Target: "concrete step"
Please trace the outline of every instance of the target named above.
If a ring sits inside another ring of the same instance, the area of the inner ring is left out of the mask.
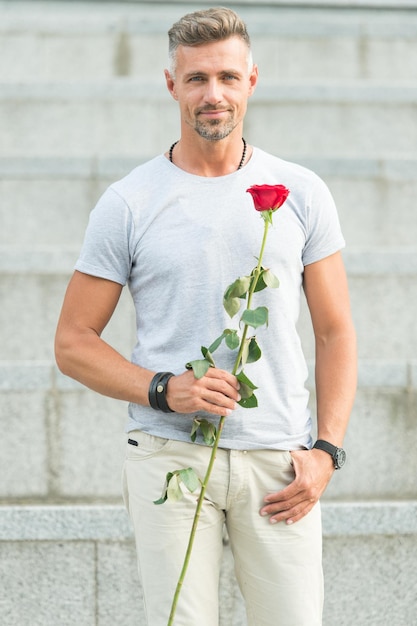
[[[0,503],[10,501],[83,501],[120,502],[120,474],[124,456],[125,440],[124,428],[127,420],[127,407],[125,403],[100,396],[59,373],[52,360],[20,360],[0,361],[0,419],[3,435],[0,441],[1,474],[0,489]],[[417,456],[409,453],[417,444],[415,421],[417,406],[417,361],[414,354],[411,359],[360,359],[358,392],[345,442],[348,458],[346,466],[335,475],[325,495],[325,500],[417,498]],[[313,362],[309,361],[310,374],[309,387],[313,388]],[[312,392],[311,407],[314,416],[315,397]]]
[[[25,253],[26,262],[19,267],[17,259],[24,259],[20,253],[3,250],[1,254],[4,264],[0,272],[0,301],[5,305],[1,307],[0,353],[2,359],[53,359],[53,347],[55,330],[66,289],[76,255],[70,252],[57,250]],[[133,306],[129,293],[124,289],[117,310],[103,335],[111,344],[129,359],[136,340]],[[9,271],[4,267],[9,265]]]
[[[32,626],[90,626],[94,623],[98,626],[137,626],[145,622],[136,565],[134,544],[126,513],[121,506],[9,507],[0,508],[0,536],[2,556],[0,563],[4,591],[0,614],[3,626],[23,625],[30,613]],[[379,626],[383,624],[411,626],[415,616],[417,508],[416,501],[401,502],[345,503],[327,503],[323,506],[324,550],[324,566],[326,597],[323,626],[329,626],[335,622],[344,626]],[[219,626],[243,626],[247,625],[241,596],[236,583],[230,546],[226,541],[219,590],[221,602]],[[33,585],[33,580],[42,580],[43,585]],[[393,582],[392,571],[396,572]]]
[[[0,157],[89,157],[121,154],[132,158],[164,151],[178,135],[178,110],[163,84],[149,83],[127,79],[120,79],[107,82],[95,83],[0,85],[0,114],[8,123],[0,127]],[[362,83],[320,84],[306,83],[261,84],[251,100],[245,126],[245,135],[249,141],[273,153],[279,145],[280,153],[316,157],[370,157],[415,156],[417,143],[417,86],[370,85]]]
[[[120,498],[120,473],[125,447],[126,404],[97,395],[59,373],[53,361],[53,336],[66,285],[79,249],[89,213],[105,186],[154,154],[165,151],[179,133],[178,110],[165,88],[162,70],[166,67],[167,29],[176,19],[204,2],[57,2],[0,0],[0,118],[6,121],[0,127],[0,418],[3,435],[0,439],[0,577],[5,583],[0,609],[0,622],[6,626],[26,623],[29,614],[32,626],[136,624],[141,621],[133,541]],[[290,160],[302,162],[322,175],[334,193],[348,245],[346,255],[360,355],[358,393],[345,443],[349,459],[343,471],[336,473],[323,499],[324,545],[327,589],[324,625],[365,626],[409,626],[415,621],[417,457],[409,452],[416,448],[417,374],[417,333],[412,303],[417,299],[416,197],[417,187],[417,0],[273,0],[266,3],[230,2],[247,21],[262,79],[250,106],[245,135],[250,142]],[[231,554],[227,545],[221,579],[222,607],[220,626],[246,626],[243,607],[234,579]],[[128,358],[135,338],[132,304],[127,289],[104,337]],[[312,390],[314,348],[305,308],[299,323],[309,363]],[[30,507],[28,503],[95,503],[99,506]]]
[[[350,284],[352,307],[359,340],[359,353],[361,358],[368,359],[414,358],[417,341],[417,329],[414,309],[408,303],[417,301],[417,250],[413,248],[402,250],[383,250],[347,251],[345,255]],[[0,335],[2,359],[50,359],[53,355],[53,341],[56,324],[67,284],[78,251],[51,249],[25,251],[24,255],[13,249],[2,248],[0,252],[0,299],[3,303],[0,312]],[[133,309],[128,292],[124,289],[122,300],[104,335],[125,355],[129,357],[135,338]],[[315,354],[309,318],[304,308],[300,323],[300,329],[307,357],[311,358]],[[378,320],[376,324],[370,324],[368,320]]]
[[[83,80],[106,80],[115,76],[131,76],[147,80],[161,74],[167,63],[167,30],[176,19],[194,7],[178,3],[22,2],[2,2],[2,18],[0,26],[0,82]],[[281,80],[348,80],[367,79],[394,82],[415,80],[417,76],[417,17],[411,6],[398,2],[385,9],[379,2],[377,11],[360,7],[356,1],[347,7],[325,6],[325,2],[315,3],[321,6],[293,6],[280,2],[252,6],[245,1],[235,8],[247,22],[252,37],[255,60],[259,63],[263,77]]]
[[[0,158],[0,246],[30,249],[55,247],[61,251],[64,261],[66,249],[71,248],[76,251],[81,245],[89,213],[107,186],[124,175],[145,159],[119,157],[80,158]],[[417,228],[417,212],[414,207],[417,194],[417,159],[349,158],[302,157],[297,161],[320,174],[329,186],[336,200],[345,237],[349,247],[375,248],[387,248],[414,247]],[[280,154],[292,161],[293,154]]]
[[[15,507],[0,508],[0,536],[2,556],[0,563],[4,591],[0,614],[3,626],[14,626],[26,623],[29,613],[32,626],[90,626],[139,625],[144,623],[141,590],[137,575],[134,544],[126,513],[122,507],[107,506]],[[326,597],[323,626],[337,623],[346,626],[380,626],[384,624],[399,626],[412,626],[415,616],[417,505],[415,501],[400,502],[344,503],[327,503],[323,505],[324,550],[324,568]],[[247,625],[241,596],[238,590],[233,570],[233,560],[229,544],[225,543],[219,591],[221,602],[219,626],[243,626]],[[33,585],[33,580],[42,580],[42,585]]]
[[[417,294],[417,259],[416,248],[401,250],[387,252],[383,250],[348,250],[344,253],[349,282],[352,311],[358,338],[358,349],[360,358],[380,360],[396,358],[412,358],[417,344],[417,328],[415,324],[415,312],[410,303],[415,301]],[[314,343],[307,307],[303,307],[299,325],[305,353],[309,359],[314,357]]]

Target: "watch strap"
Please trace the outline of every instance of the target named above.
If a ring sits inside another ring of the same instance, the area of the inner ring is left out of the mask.
[[[335,455],[338,449],[337,447],[330,443],[324,440],[318,439],[313,446],[313,448],[316,448],[325,451],[329,454],[334,458]]]
[[[346,458],[346,454],[344,450],[324,440],[318,439],[313,446],[313,448],[319,449],[328,453],[332,457],[335,469],[340,469],[344,465]]]

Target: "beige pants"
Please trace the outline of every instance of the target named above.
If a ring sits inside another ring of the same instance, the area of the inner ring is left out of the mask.
[[[249,626],[320,626],[322,622],[323,589],[321,555],[321,516],[319,504],[303,519],[292,525],[281,523],[273,525],[259,513],[265,494],[279,490],[291,482],[294,476],[290,453],[286,451],[237,451],[219,449],[217,455],[202,510],[191,559],[177,609],[175,623],[179,626],[219,626],[218,596],[219,574],[221,565],[223,528],[226,523],[234,558],[236,575],[245,603]],[[156,505],[152,502],[160,497],[167,472],[192,466],[201,478],[205,475],[211,449],[203,446],[158,438],[136,431],[128,436],[137,441],[139,446],[128,444],[124,472],[124,498],[134,527],[139,573],[142,584],[148,626],[166,626],[172,599],[183,561],[196,506],[196,495],[187,494],[181,501]]]

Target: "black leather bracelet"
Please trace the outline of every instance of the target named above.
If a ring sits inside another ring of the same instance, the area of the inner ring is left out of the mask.
[[[169,412],[173,412],[168,405],[166,398],[167,385],[169,380],[174,374],[170,372],[158,372],[153,378],[150,384],[148,395],[149,402],[151,407],[156,410],[160,410],[167,413]]]
[[[149,388],[148,395],[149,402],[151,407],[156,410],[160,410],[157,402],[156,393],[156,387],[164,372],[160,372],[156,374],[155,375],[151,381]]]
[[[158,405],[160,410],[166,413],[173,412],[168,405],[166,397],[168,381],[175,375],[169,372],[166,372],[159,381],[156,388],[156,396]]]

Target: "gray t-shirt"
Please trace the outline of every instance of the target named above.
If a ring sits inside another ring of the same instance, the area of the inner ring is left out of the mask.
[[[182,373],[187,362],[201,357],[200,346],[208,346],[227,328],[238,329],[239,314],[231,320],[221,305],[224,291],[236,278],[249,274],[256,264],[265,225],[246,190],[252,185],[283,184],[291,191],[288,200],[274,215],[268,238],[263,262],[280,280],[279,289],[266,289],[254,295],[253,306],[267,306],[269,310],[269,326],[257,329],[256,335],[263,354],[259,361],[246,365],[245,372],[257,386],[258,408],[238,408],[225,422],[220,447],[235,449],[296,449],[311,446],[311,416],[308,408],[307,369],[296,328],[299,312],[304,267],[336,252],[344,246],[334,202],[326,186],[318,176],[303,167],[275,157],[255,148],[251,159],[245,167],[229,175],[211,178],[195,176],[178,168],[161,155],[135,169],[127,176],[109,187],[91,214],[84,244],[75,269],[81,272],[128,285],[135,305],[137,330],[137,342],[133,350],[132,361],[150,370]],[[167,414],[131,403],[127,430],[139,429],[157,436],[189,441],[193,415]],[[223,344],[214,354],[217,366],[231,372],[236,354]],[[217,423],[218,417],[202,415]]]

